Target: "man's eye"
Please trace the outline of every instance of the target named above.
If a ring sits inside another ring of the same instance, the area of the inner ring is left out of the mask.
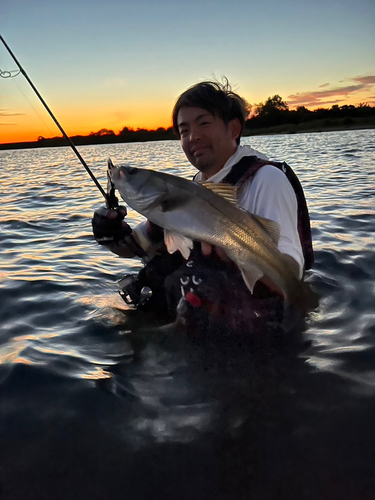
[[[180,135],[182,136],[187,134],[188,132],[188,130],[187,129],[184,129],[180,130]]]

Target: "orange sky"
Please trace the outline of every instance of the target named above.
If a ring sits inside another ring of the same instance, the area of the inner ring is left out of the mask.
[[[123,127],[155,129],[159,127],[171,127],[171,105],[162,101],[157,103],[147,103],[143,105],[130,103],[126,105],[119,103],[119,105],[90,107],[85,103],[77,104],[73,107],[69,107],[67,102],[54,107],[52,103],[47,103],[57,120],[69,136],[80,135],[86,135],[104,128],[111,129],[117,134]],[[53,121],[36,96],[32,99],[28,95],[28,99],[22,107],[22,112],[3,114],[0,126],[0,143],[5,143],[35,141],[40,136],[48,138],[62,135]]]
[[[171,110],[174,103],[172,99],[151,103],[123,103],[108,105],[89,106],[85,103],[77,104],[70,108],[68,103],[60,103],[54,107],[52,103],[48,103],[52,111],[63,128],[69,136],[86,135],[104,128],[111,129],[117,134],[123,127],[155,129],[159,127],[167,128],[171,126]],[[38,99],[29,95],[23,104],[17,107],[22,111],[16,111],[3,112],[0,117],[0,143],[36,141],[39,136],[49,138],[62,135]],[[356,95],[351,95],[351,88],[345,87],[330,89],[323,85],[317,91],[297,93],[284,98],[292,109],[299,105],[305,105],[311,110],[321,107],[329,108],[334,104],[352,104],[357,105],[362,102],[369,102],[368,93],[357,91]],[[372,87],[375,77],[368,77]],[[371,98],[369,104],[375,105]]]

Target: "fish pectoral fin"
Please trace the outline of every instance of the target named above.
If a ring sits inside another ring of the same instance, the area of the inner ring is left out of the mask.
[[[233,186],[229,184],[224,183],[220,183],[206,182],[207,183],[202,183],[202,187],[203,186],[216,194],[217,194],[233,204],[237,205],[237,194],[238,188],[237,186]]]
[[[193,247],[193,242],[192,240],[177,233],[167,230],[169,229],[164,229],[164,239],[168,252],[171,254],[177,251],[179,251],[185,259],[188,259],[190,252]]]
[[[239,267],[244,281],[247,287],[250,291],[252,294],[253,292],[254,286],[255,284],[263,275],[262,271],[261,271],[255,267],[251,267],[243,268]]]
[[[258,216],[259,215],[253,215],[256,220],[262,225],[271,238],[274,244],[277,245],[279,241],[280,237],[280,225],[276,222],[266,218]]]

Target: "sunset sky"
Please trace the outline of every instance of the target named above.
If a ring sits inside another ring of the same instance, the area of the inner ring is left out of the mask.
[[[171,111],[176,98],[185,89],[198,81],[226,76],[236,91],[253,104],[263,102],[270,96],[278,94],[292,107],[303,105],[311,109],[364,102],[375,106],[375,0],[158,0],[64,0],[0,0],[0,32],[69,136],[87,134],[106,127],[117,133],[125,126],[152,128],[171,126]],[[23,76],[13,78],[0,78],[0,143],[37,140],[38,136],[50,137],[61,135]],[[18,69],[0,42],[0,72]]]

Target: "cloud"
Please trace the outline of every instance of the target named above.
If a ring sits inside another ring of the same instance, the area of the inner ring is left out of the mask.
[[[325,101],[321,103],[317,106],[317,105],[316,101],[307,101],[302,104],[298,104],[290,106],[292,107],[297,106],[295,107],[302,106],[303,106],[307,108],[312,108],[321,107],[329,105],[333,105],[342,103],[343,104],[346,102],[345,99],[334,99],[336,100],[331,100]]]
[[[350,96],[356,99],[355,94],[361,91],[373,91],[375,84],[375,76],[360,76],[346,79],[346,82],[351,81],[355,84],[344,86],[329,88],[329,84],[325,83],[317,87],[324,90],[317,90],[309,92],[298,93],[288,96],[287,101],[288,105],[293,108],[298,106],[315,107],[331,104],[337,104],[346,100]]]
[[[0,116],[3,117],[20,116],[26,115],[23,113],[10,113],[4,110],[5,111],[0,110]]]
[[[355,81],[357,81],[365,85],[370,85],[375,84],[375,76],[368,76],[366,77],[357,77],[352,79]]]
[[[4,118],[6,119],[12,117],[21,116],[25,115],[25,113],[15,112],[9,112],[4,109],[0,109],[0,118]],[[0,126],[15,126],[18,124],[13,122],[0,121]]]
[[[298,105],[307,101],[316,105],[317,105],[323,102],[323,99],[342,96],[347,96],[352,93],[356,92],[363,89],[364,85],[360,84],[358,85],[354,85],[343,87],[339,87],[331,89],[316,91],[302,93],[298,93],[293,95],[288,96],[287,100],[289,105]]]

